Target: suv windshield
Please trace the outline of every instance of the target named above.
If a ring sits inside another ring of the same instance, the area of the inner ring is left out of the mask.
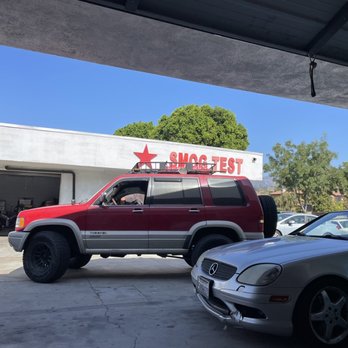
[[[297,234],[314,237],[331,237],[341,239],[348,239],[348,211],[342,211],[336,212],[329,213],[313,221],[313,222],[301,229],[299,229],[293,234]]]

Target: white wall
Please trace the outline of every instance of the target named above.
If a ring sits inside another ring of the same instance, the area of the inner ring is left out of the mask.
[[[88,199],[111,180],[125,171],[115,170],[90,170],[80,169],[74,171],[76,175],[76,196],[75,201],[78,202],[84,201]],[[72,197],[72,175],[64,173],[61,176],[61,181],[59,203],[64,204],[71,203]]]
[[[262,180],[263,168],[263,155],[258,153],[203,146],[117,136],[67,131],[0,123],[0,170],[4,170],[9,167],[16,169],[28,169],[56,171],[61,177],[59,200],[60,204],[70,203],[72,199],[72,174],[62,173],[68,170],[76,173],[76,202],[84,201],[89,198],[110,180],[122,173],[127,172],[142,158],[142,154],[154,154],[152,161],[207,162],[218,161],[217,170],[225,169],[225,174],[247,177],[251,180]]]
[[[180,162],[180,156],[191,162],[195,161],[199,158],[205,158],[204,162],[212,162],[213,158],[221,158],[217,170],[221,170],[220,165],[224,158],[224,167],[227,168],[229,160],[243,161],[239,171],[237,171],[238,165],[234,166],[235,170],[225,174],[245,176],[252,180],[262,180],[263,166],[263,155],[259,153],[203,146],[125,137],[68,131],[6,124],[0,124],[0,161],[26,162],[36,166],[47,166],[57,168],[64,168],[81,167],[88,168],[129,170],[134,164],[140,160],[137,154],[144,153],[147,148],[148,153],[156,155],[151,161],[173,161],[173,153],[176,160]]]
[[[60,192],[59,197],[59,202],[60,204],[64,204],[71,203],[73,197],[72,196],[72,186],[73,188],[72,179],[72,174],[61,174]]]

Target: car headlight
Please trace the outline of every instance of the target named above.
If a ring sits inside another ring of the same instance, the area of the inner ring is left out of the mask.
[[[263,285],[267,285],[273,282],[278,278],[281,273],[282,269],[280,265],[267,263],[269,264],[260,264],[254,265],[250,267],[245,270],[238,276],[237,281],[243,284],[252,285],[262,286]]]

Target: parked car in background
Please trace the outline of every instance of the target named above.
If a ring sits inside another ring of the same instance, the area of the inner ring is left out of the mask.
[[[279,211],[277,215],[278,221],[285,219],[285,218],[290,216],[296,214],[296,212],[285,211],[281,211],[280,213]]]
[[[341,220],[337,219],[339,220],[333,221],[331,222],[337,226],[337,229],[348,229],[348,219],[346,220]]]
[[[275,236],[278,236],[287,235],[295,230],[300,227],[318,217],[316,216],[318,215],[308,214],[284,213],[282,214],[282,218],[280,221],[278,215],[278,220],[276,229]]]
[[[341,235],[346,235],[348,232],[348,220],[337,218],[338,219],[334,219],[327,221],[323,224],[317,229],[318,233],[321,232],[324,236]]]
[[[242,242],[232,245],[218,247],[203,253],[192,270],[192,280],[198,298],[208,312],[223,322],[266,333],[288,336],[294,334],[307,341],[309,347],[328,346],[335,347],[339,345],[347,348],[348,332],[348,229],[335,227],[335,222],[348,220],[348,210],[326,214],[304,226],[290,235],[263,240]]]

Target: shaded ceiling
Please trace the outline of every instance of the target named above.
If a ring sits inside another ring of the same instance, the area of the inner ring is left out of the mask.
[[[87,2],[155,19],[236,39],[307,56],[317,57],[319,59],[348,66],[348,2],[344,0],[243,0],[111,0],[80,0]]]
[[[348,48],[347,1],[331,0],[277,0],[112,0],[0,0],[0,44],[113,66],[231,88],[340,107],[348,108]],[[314,70],[314,80],[317,96],[312,99],[309,71],[310,56],[316,58],[317,66]]]

